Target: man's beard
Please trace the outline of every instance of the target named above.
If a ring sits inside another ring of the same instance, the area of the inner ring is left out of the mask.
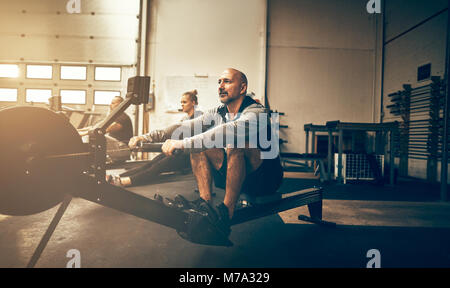
[[[220,102],[224,104],[229,104],[235,100],[236,100],[236,98],[228,97],[227,98],[228,94],[226,94],[226,97],[222,98],[223,97],[219,97]]]

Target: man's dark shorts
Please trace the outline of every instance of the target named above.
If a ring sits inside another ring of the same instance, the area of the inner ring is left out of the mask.
[[[280,186],[283,178],[283,168],[282,168],[279,156],[274,159],[264,159],[261,165],[254,171],[247,175],[242,186],[240,193],[252,196],[262,196],[275,193]],[[224,160],[219,171],[213,169],[213,174],[215,186],[224,190],[226,185],[227,161],[226,155],[224,149]]]

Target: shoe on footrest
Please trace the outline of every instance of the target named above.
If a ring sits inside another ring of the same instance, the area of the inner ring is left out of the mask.
[[[179,194],[177,194],[173,200],[175,204],[183,210],[194,209],[198,209],[201,205],[203,203],[212,203],[209,201],[205,201],[204,199],[200,198],[197,199],[192,201],[187,200],[185,197]]]
[[[188,210],[189,215],[185,231],[177,231],[181,237],[191,242],[199,244],[222,246],[231,246],[234,244],[227,238],[231,232],[228,212],[228,208],[222,203],[219,205],[214,207],[205,201],[199,205],[198,209],[194,209]]]
[[[166,206],[172,208],[183,210],[185,210],[181,208],[183,207],[179,207],[179,206],[175,201],[175,200],[165,197],[161,196],[161,195],[156,193],[155,195],[154,193],[154,200],[160,202]]]
[[[158,194],[155,194],[154,197],[155,200],[160,202],[170,207],[175,208],[179,210],[185,210],[194,209],[194,210],[198,209],[201,203],[206,201],[200,198],[196,200],[192,201],[187,200],[184,196],[177,194],[173,199],[166,197],[164,197]]]
[[[105,178],[106,182],[112,185],[120,187],[124,187],[124,186],[121,181],[121,177],[116,175],[106,175]]]

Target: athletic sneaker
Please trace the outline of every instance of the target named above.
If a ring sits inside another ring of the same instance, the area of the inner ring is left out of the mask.
[[[209,202],[203,201],[199,206],[199,211],[206,212],[210,221],[213,226],[225,236],[228,237],[231,232],[230,225],[230,221],[228,208],[222,203],[214,207]]]
[[[115,186],[124,187],[124,185],[122,184],[120,176],[114,175],[106,175],[105,178],[106,182]]]

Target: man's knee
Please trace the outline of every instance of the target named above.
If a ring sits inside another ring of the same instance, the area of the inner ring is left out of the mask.
[[[228,159],[232,157],[235,157],[244,158],[244,157],[246,153],[245,153],[246,148],[227,148],[226,152],[227,158]]]
[[[238,161],[243,160],[241,161],[245,161],[247,168],[248,172],[250,172],[254,171],[261,165],[263,160],[261,158],[260,150],[257,148],[228,148],[227,151],[227,159],[233,159]]]
[[[206,159],[206,154],[205,156],[204,150],[203,152],[195,153],[191,153],[190,156],[191,161],[197,162],[202,160]]]
[[[257,148],[228,148],[227,151],[227,158],[235,156],[242,157],[244,157],[248,159],[260,159],[260,150]]]
[[[197,153],[191,153],[191,163],[195,164],[196,163],[204,161],[207,162],[211,163],[213,167],[217,170],[219,170],[223,162],[224,158],[224,156],[223,149],[210,149]]]

